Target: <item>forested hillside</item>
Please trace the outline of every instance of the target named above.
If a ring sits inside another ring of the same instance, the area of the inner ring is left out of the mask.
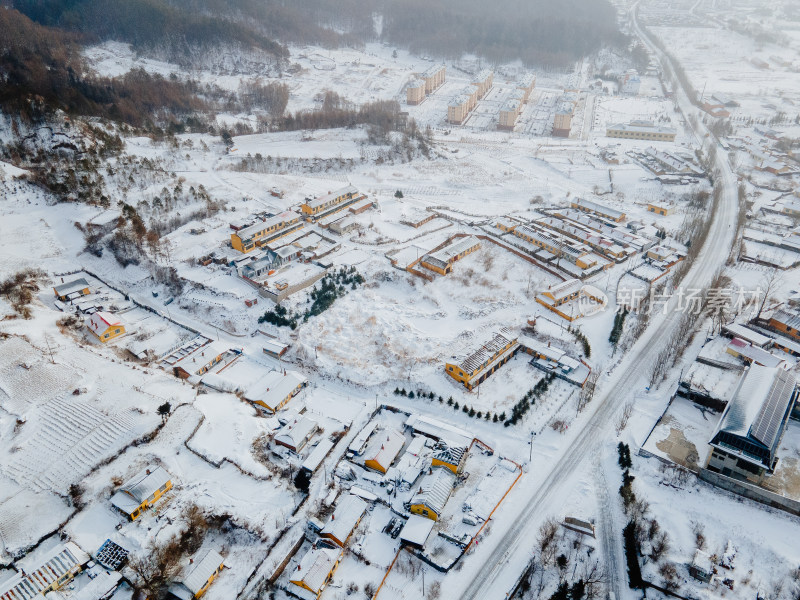
[[[0,9],[0,71],[3,81],[0,91],[0,108],[28,119],[34,119],[54,109],[60,109],[69,113],[104,117],[134,125],[142,125],[158,112],[163,110],[173,114],[188,114],[202,109],[205,103],[193,93],[188,83],[170,80],[138,70],[117,78],[97,77],[87,71],[80,53],[79,36],[35,23],[17,11],[10,9]]]
[[[4,0],[7,5],[17,9],[38,23],[82,34],[87,41],[118,40],[128,42],[142,52],[155,53],[172,61],[186,64],[202,53],[231,46],[246,50],[256,49],[269,57],[286,57],[286,43],[317,44],[331,47],[345,45],[355,46],[370,41],[385,41],[397,46],[443,58],[454,58],[466,53],[476,54],[492,61],[511,61],[519,59],[529,64],[563,65],[599,48],[620,41],[613,8],[607,0],[503,0],[496,4],[479,0],[339,0],[304,0],[300,2],[271,0]]]

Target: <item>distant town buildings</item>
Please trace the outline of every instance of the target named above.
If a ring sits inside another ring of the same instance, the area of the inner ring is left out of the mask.
[[[536,76],[530,73],[526,73],[515,83],[518,90],[522,91],[521,100],[523,104],[528,102],[529,98],[535,87],[536,83]]]
[[[410,83],[406,89],[406,100],[408,105],[416,105],[421,103],[427,96],[435,91],[444,84],[446,77],[446,68],[444,64],[441,64],[432,66],[422,73],[417,73],[416,78]]]
[[[632,121],[628,124],[623,123],[611,126],[607,128],[607,137],[629,139],[653,141],[664,141],[673,142],[678,131],[672,128],[654,125],[652,122],[639,120],[637,121]]]
[[[572,122],[573,112],[571,107],[563,106],[557,110],[554,116],[552,135],[556,137],[569,137]]]
[[[641,84],[641,80],[637,71],[632,69],[626,72],[620,79],[620,93],[626,95],[638,95]]]
[[[447,121],[451,124],[455,124],[459,125],[464,123],[467,119],[472,110],[476,107],[478,98],[478,88],[474,87],[469,87],[464,89],[461,93],[453,98],[448,105]]]
[[[498,129],[505,130],[513,130],[515,126],[522,109],[522,104],[520,100],[512,98],[505,103],[501,108],[499,112]]]
[[[406,100],[408,105],[419,105],[426,97],[426,85],[424,80],[420,79],[416,79],[410,83],[406,89]]]
[[[488,69],[483,69],[473,79],[471,83],[477,90],[477,99],[480,100],[489,92],[493,85],[493,80],[494,72]]]
[[[446,79],[446,67],[443,63],[429,67],[425,72],[419,74],[420,79],[425,82],[425,93],[428,94],[432,93],[444,84]]]

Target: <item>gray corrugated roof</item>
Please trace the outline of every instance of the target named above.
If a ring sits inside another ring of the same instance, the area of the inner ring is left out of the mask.
[[[735,395],[730,401],[720,422],[715,439],[720,431],[746,439],[753,443],[760,444],[770,451],[770,454],[774,453],[788,414],[789,406],[792,401],[796,381],[793,375],[787,371],[774,367],[766,367],[753,364],[741,381]]]
[[[355,528],[367,508],[367,503],[360,498],[351,494],[347,494],[343,499],[338,502],[331,518],[320,533],[324,538],[329,536],[342,543],[344,543]]]
[[[441,515],[451,493],[457,477],[447,467],[435,467],[430,474],[426,475],[421,484],[420,491],[411,499],[411,504],[421,504],[434,511],[437,515]]]
[[[111,499],[113,505],[123,510],[128,511],[134,510],[166,483],[171,480],[171,476],[166,470],[159,466],[151,466],[146,468],[127,481]]]
[[[90,286],[85,278],[80,278],[54,287],[54,289],[59,296],[63,296],[75,291],[81,290]]]
[[[219,553],[214,550],[209,549],[200,552],[194,557],[194,561],[184,572],[181,583],[195,595],[203,588],[211,577],[220,567],[224,563],[224,559]]]

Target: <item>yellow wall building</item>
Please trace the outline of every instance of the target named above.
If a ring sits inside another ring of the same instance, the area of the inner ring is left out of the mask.
[[[478,348],[462,355],[453,357],[453,361],[445,363],[445,372],[454,379],[470,390],[481,383],[511,358],[519,347],[516,337],[506,328],[502,328],[500,332],[494,334],[492,338]]]
[[[265,221],[260,221],[231,234],[231,244],[233,248],[243,253],[247,253],[261,246],[285,236],[292,232],[302,228],[305,224],[300,221],[300,215],[293,211],[287,211],[278,215],[271,217]]]
[[[344,208],[359,199],[360,197],[356,188],[352,186],[348,186],[337,191],[315,199],[307,199],[301,206],[301,211],[306,215],[315,218],[331,213]]]
[[[667,216],[675,213],[675,207],[673,206],[662,205],[649,203],[647,206],[647,211],[663,216]]]
[[[420,260],[420,264],[424,267],[441,275],[446,275],[451,272],[453,264],[467,255],[472,253],[480,248],[480,242],[478,238],[474,236],[468,236],[457,240],[436,251],[426,255]]]
[[[432,467],[421,483],[419,490],[410,501],[410,512],[437,521],[441,516],[455,484],[457,476],[447,467]]]
[[[472,85],[476,87],[478,99],[482,99],[492,87],[493,83],[493,70],[485,69],[478,73],[472,81]]]
[[[197,599],[202,597],[217,577],[224,567],[224,559],[218,552],[208,549],[197,554],[185,569],[179,581],[170,586],[169,591],[173,595],[184,600]]]
[[[18,566],[17,573],[5,578],[0,585],[0,599],[5,600],[26,600],[36,598],[40,599],[50,592],[66,587],[92,558],[72,542],[66,542],[49,551],[36,562],[31,565],[29,560],[24,569]]]
[[[332,577],[339,564],[341,550],[318,547],[310,550],[304,555],[296,569],[292,571],[289,577],[290,584],[312,594],[318,598]],[[302,592],[301,598],[307,597],[306,593]]]
[[[425,94],[430,94],[443,85],[446,79],[446,66],[442,64],[432,66],[424,72],[419,74],[419,77],[425,82]]]
[[[172,488],[171,476],[166,470],[159,466],[151,465],[123,484],[120,488],[111,498],[112,505],[122,512],[128,515],[131,520],[136,520],[142,512],[153,505],[168,491]]]
[[[407,95],[407,104],[412,105],[418,105],[426,98],[426,86],[425,81],[420,79],[411,82],[406,89]]]
[[[448,469],[455,474],[459,474],[462,472],[464,463],[468,452],[467,448],[463,446],[447,446],[447,447],[437,450],[432,457],[432,467],[436,467],[440,466]]]
[[[272,371],[259,381],[257,388],[249,390],[245,393],[245,399],[263,408],[268,412],[275,413],[283,407],[293,398],[299,394],[308,384],[308,380],[302,375],[294,371]]]
[[[564,110],[563,111],[559,111],[554,115],[553,130],[553,136],[560,137],[569,137],[571,129],[571,123],[573,116],[572,112]]]
[[[90,292],[89,285],[85,278],[81,278],[53,287],[56,298],[62,302],[66,302],[75,298],[88,295]]]
[[[101,342],[105,343],[126,333],[126,331],[122,321],[110,313],[102,311],[98,311],[89,317],[88,326],[90,330]]]

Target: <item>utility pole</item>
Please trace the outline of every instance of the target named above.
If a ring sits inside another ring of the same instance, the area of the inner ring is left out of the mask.
[[[529,462],[532,462],[532,456],[533,440],[535,435],[535,431],[532,430],[531,433],[530,447],[529,458]]]

